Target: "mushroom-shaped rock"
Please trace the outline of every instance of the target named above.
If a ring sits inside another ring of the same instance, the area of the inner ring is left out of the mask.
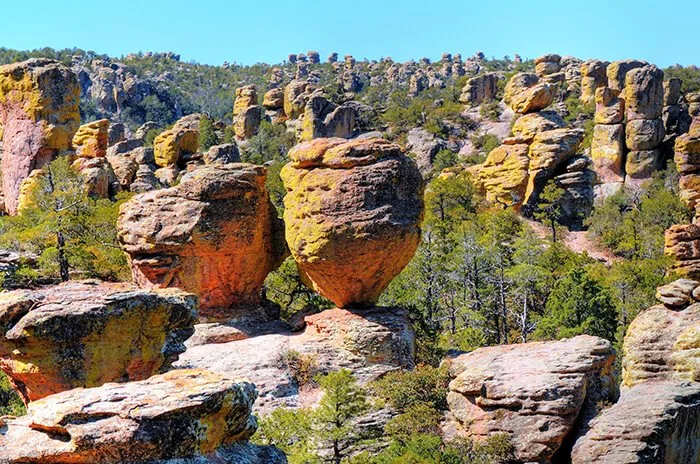
[[[80,126],[72,141],[77,156],[89,158],[104,157],[106,156],[109,143],[109,132],[110,122],[106,119],[102,119]]]
[[[311,287],[340,307],[371,305],[376,302],[383,290],[411,259],[420,241],[420,228],[423,212],[423,182],[415,163],[402,153],[399,146],[381,139],[349,140],[333,138],[315,140],[297,145],[289,153],[290,162],[282,169],[281,176],[287,191],[285,199],[285,218],[287,242],[304,281]]]
[[[3,151],[1,169],[3,191],[7,213],[16,214],[19,191],[22,181],[34,170],[42,167],[49,162],[54,156],[71,148],[71,141],[80,124],[79,104],[80,94],[80,86],[77,76],[68,68],[56,61],[47,59],[33,59],[23,62],[0,66],[0,124],[3,134]]]
[[[591,427],[584,437],[577,441],[572,451],[571,462],[575,464],[639,464],[696,463],[700,461],[700,382],[647,382],[624,391],[616,404],[605,410],[591,422]]]
[[[614,388],[612,372],[614,353],[610,343],[602,338],[583,335],[568,339],[481,348],[469,353],[460,355],[451,360],[449,370],[451,378],[447,400],[449,408],[448,420],[444,430],[448,437],[465,437],[478,441],[500,433],[509,434],[518,462],[548,462],[568,437],[576,433],[575,426],[586,423],[595,416],[597,403],[611,398]]]
[[[266,170],[261,166],[238,163],[203,165],[184,175],[177,186],[138,195],[121,206],[118,223],[118,236],[123,248],[129,256],[134,280],[137,284],[147,287],[178,287],[200,296],[200,317],[260,317],[261,287],[268,273],[277,267],[286,254],[281,222],[265,188]]]
[[[287,463],[281,452],[273,448],[250,445],[247,440],[257,429],[256,419],[250,413],[257,394],[252,383],[236,381],[204,370],[175,370],[140,381],[121,384],[110,383],[97,388],[77,389],[59,393],[30,404],[26,416],[9,420],[0,431],[0,455],[4,463],[43,463],[104,464],[211,462],[232,462],[248,464],[264,464]]]
[[[72,388],[98,386],[107,382],[140,380],[167,369],[185,348],[183,343],[194,331],[196,296],[174,289],[162,290],[140,290],[129,284],[113,284],[86,281],[67,283],[31,291],[19,290],[5,293],[0,296],[0,326],[3,334],[0,338],[0,368],[6,373],[25,401],[31,401]]]

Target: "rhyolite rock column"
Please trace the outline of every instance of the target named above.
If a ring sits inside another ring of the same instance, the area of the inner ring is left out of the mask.
[[[79,104],[80,94],[80,85],[77,77],[73,71],[56,61],[47,59],[32,59],[0,67],[0,124],[3,128],[2,187],[6,209],[9,214],[15,214],[17,210],[18,196],[22,182],[34,169],[38,169],[49,163],[56,156],[71,150],[71,141],[80,124]]]
[[[118,239],[129,257],[134,281],[143,287],[179,287],[200,297],[200,317],[225,319],[240,318],[265,319],[267,315],[261,305],[261,289],[266,276],[279,265],[287,253],[284,242],[282,221],[278,219],[265,185],[266,169],[261,166],[239,163],[204,165],[185,175],[177,186],[140,194],[121,206],[118,222]]]
[[[346,141],[342,139],[316,139],[298,145],[289,152],[290,162],[282,169],[281,176],[287,191],[284,216],[287,242],[305,283],[340,307],[372,306],[393,278],[399,274],[412,257],[420,241],[423,210],[423,181],[415,163],[406,156],[397,145],[380,139]]]
[[[254,85],[249,85],[237,89],[234,103],[233,114],[233,127],[236,137],[240,140],[245,140],[254,136],[258,131],[261,119],[261,108],[258,104],[257,97],[257,92]]]

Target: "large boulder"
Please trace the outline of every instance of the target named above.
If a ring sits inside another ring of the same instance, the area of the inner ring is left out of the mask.
[[[624,117],[624,99],[618,97],[618,92],[608,87],[603,86],[596,89],[594,98],[596,105],[594,116],[594,120],[595,124],[619,124],[623,123]]]
[[[59,393],[30,404],[26,416],[9,420],[0,431],[0,455],[4,463],[49,463],[104,464],[211,462],[261,464],[286,463],[284,456],[275,448],[255,447],[246,442],[256,430],[257,422],[251,411],[257,394],[252,383],[238,381],[203,370],[176,370],[140,381],[121,384],[110,383],[97,388],[77,389]]]
[[[525,114],[542,110],[549,106],[553,101],[556,88],[545,82],[540,82],[537,75],[528,73],[518,73],[510,80],[506,86],[504,96],[504,100],[516,113]]]
[[[626,74],[631,70],[645,66],[647,63],[642,61],[634,60],[621,60],[610,63],[607,67],[606,70],[608,81],[608,87],[619,92],[623,91],[626,81]]]
[[[204,317],[262,317],[260,305],[262,284],[269,272],[277,267],[286,254],[282,232],[283,228],[265,186],[266,170],[262,166],[235,163],[203,166],[185,175],[176,187],[144,193],[121,205],[118,223],[118,236],[123,248],[129,254],[134,281],[143,287],[179,287],[200,296],[200,315]]]
[[[236,94],[233,111],[233,127],[236,137],[240,140],[245,140],[254,136],[258,131],[261,119],[261,107],[258,105],[256,89],[254,85],[248,85],[243,87],[236,89]]]
[[[329,100],[320,92],[316,92],[307,99],[302,119],[301,130],[298,140],[307,141],[317,138],[331,137],[348,138],[354,133],[355,127],[356,112],[351,106],[341,105],[337,105]]]
[[[161,167],[165,167],[179,163],[184,155],[196,153],[199,147],[199,137],[198,130],[193,128],[176,126],[171,129],[162,132],[156,136],[153,143],[155,163]]]
[[[514,122],[512,128],[512,132],[514,136],[524,139],[530,144],[538,133],[555,129],[564,128],[566,124],[562,117],[558,113],[551,111],[541,111],[520,116]]]
[[[423,211],[423,181],[415,163],[402,153],[398,146],[381,139],[353,140],[334,139],[317,139],[296,146],[289,153],[290,162],[282,169],[281,176],[287,191],[284,214],[287,242],[305,283],[341,307],[356,305],[373,305],[390,282],[412,258],[420,240]]]
[[[591,428],[585,436],[577,441],[573,449],[571,463],[576,464],[637,464],[696,463],[700,461],[700,383],[664,381],[660,382],[647,382],[624,391],[616,404],[602,412],[591,424]]]
[[[583,335],[568,339],[481,348],[466,354],[462,354],[449,361],[450,382],[448,397],[449,412],[444,431],[450,438],[463,437],[478,441],[506,432],[515,448],[515,455],[519,462],[548,462],[565,442],[575,437],[595,415],[597,403],[611,398],[614,388],[612,367],[615,356],[611,344],[604,339]]]
[[[680,198],[689,207],[697,211],[700,207],[700,136],[691,134],[684,134],[676,138],[675,145],[674,161],[680,174],[679,187],[680,185]]]
[[[694,223],[689,224],[681,224],[673,225],[665,231],[665,235],[664,252],[673,258],[672,269],[676,274],[694,279],[700,278],[700,224]]]
[[[194,332],[196,297],[178,290],[140,290],[129,284],[111,284],[86,281],[68,283],[36,290],[17,290],[0,295],[0,367],[8,376],[25,401],[33,401],[58,392],[78,387],[95,387],[107,382],[140,380],[167,369],[185,348],[183,342]]]
[[[591,157],[597,177],[597,183],[621,182],[624,178],[625,134],[625,128],[623,124],[595,124],[593,131],[593,135],[591,143]]]
[[[498,91],[498,84],[499,76],[495,73],[487,73],[470,78],[462,90],[459,100],[462,103],[475,106],[484,103],[488,103],[494,100]]]
[[[557,73],[561,70],[561,56],[556,54],[546,54],[535,59],[535,71],[538,76],[543,77]]]
[[[309,94],[308,91],[310,86],[308,82],[301,80],[293,80],[284,88],[283,97],[283,107],[287,118],[291,120],[296,119],[303,114]]]
[[[72,144],[76,151],[76,155],[80,157],[93,158],[106,156],[109,143],[109,132],[110,122],[106,119],[102,119],[80,126],[72,140]]]
[[[80,85],[76,75],[68,68],[56,61],[47,59],[30,59],[29,61],[0,66],[0,125],[3,135],[3,154],[0,170],[2,174],[2,191],[4,198],[6,211],[10,214],[16,214],[19,191],[22,181],[34,170],[42,167],[50,162],[53,157],[71,149],[71,143],[80,123],[79,105],[80,93]]]
[[[656,148],[663,141],[665,133],[663,121],[660,117],[656,119],[645,119],[629,120],[626,125],[625,132],[627,148],[632,151],[643,150],[651,150]]]
[[[608,81],[607,78],[606,69],[609,63],[604,61],[596,60],[589,60],[581,64],[580,70],[581,78],[581,99],[584,104],[592,104],[595,100],[595,95],[598,88],[606,86]]]
[[[521,143],[504,144],[494,149],[490,152],[478,173],[479,184],[483,186],[486,194],[486,198],[490,203],[506,206],[511,206],[519,210],[524,200],[527,187],[529,159],[528,154],[529,145],[523,140],[517,140]]]
[[[660,118],[662,114],[664,90],[663,86],[664,72],[655,66],[651,65],[633,69],[626,73],[624,94],[626,113],[626,117],[628,121],[643,119],[655,119]]]

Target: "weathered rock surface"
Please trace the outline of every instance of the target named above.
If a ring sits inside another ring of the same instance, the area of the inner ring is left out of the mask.
[[[308,82],[300,80],[293,80],[285,87],[283,95],[284,99],[283,105],[285,113],[288,119],[296,119],[303,114],[309,94],[307,92],[310,86]]]
[[[478,173],[479,182],[483,187],[486,193],[486,198],[489,202],[506,206],[512,206],[517,209],[521,207],[524,200],[527,187],[529,159],[528,154],[529,145],[523,140],[518,140],[519,143],[501,145],[490,152]]]
[[[608,79],[608,87],[620,92],[624,89],[626,80],[626,74],[631,70],[645,66],[647,63],[642,61],[634,60],[621,60],[610,63],[607,68],[606,72]]]
[[[664,73],[660,69],[652,65],[630,70],[626,75],[624,94],[626,113],[626,117],[628,121],[644,119],[656,119],[661,117],[663,105],[663,97],[664,93],[663,84]]]
[[[595,124],[593,132],[593,137],[591,143],[591,156],[596,174],[598,183],[620,182],[624,180],[624,158],[625,154],[624,149],[625,129],[623,124]]]
[[[0,66],[0,126],[3,132],[2,181],[2,192],[4,196],[5,208],[9,214],[16,214],[19,191],[22,181],[35,169],[41,168],[55,156],[70,149],[72,139],[80,123],[79,105],[80,93],[80,85],[76,76],[71,70],[56,61],[47,59],[30,59],[29,61]]]
[[[591,428],[585,436],[577,441],[572,454],[572,463],[577,464],[636,464],[697,463],[700,458],[700,382],[647,382],[624,391],[619,401],[591,422]]]
[[[538,76],[534,74],[524,73],[517,73],[508,83],[505,89],[504,100],[516,113],[525,114],[543,110],[552,103],[555,94],[554,87],[544,82],[540,82]]]
[[[687,206],[696,210],[696,216],[700,205],[700,136],[691,134],[684,134],[676,138],[675,145],[674,161],[680,174],[679,187],[680,185],[680,198]]]
[[[261,108],[258,104],[257,99],[257,93],[254,85],[248,85],[243,87],[236,89],[236,94],[233,111],[233,128],[237,138],[241,140],[249,139],[257,133],[261,119]]]
[[[205,456],[226,445],[244,446],[257,427],[256,418],[250,414],[256,397],[255,387],[250,383],[236,381],[204,370],[176,370],[141,381],[122,384],[108,384],[95,388],[69,390],[29,404],[27,416],[10,420],[0,432],[0,455],[6,463],[37,463],[120,464]],[[258,453],[275,459],[270,461],[255,460],[251,461],[229,460],[220,462],[286,463],[279,452],[241,448],[242,456]],[[220,453],[226,454],[226,447]]]
[[[668,308],[663,306],[654,306],[637,316],[628,329],[624,342],[623,374],[622,379],[623,386],[630,387],[651,380],[681,380],[700,381],[700,340],[697,336],[700,332],[700,304],[694,303],[689,306]]]
[[[102,119],[80,126],[72,140],[73,147],[76,151],[76,155],[80,157],[92,158],[101,157],[105,157],[109,143],[109,132],[110,122],[106,119]]]
[[[665,231],[665,254],[674,258],[674,262],[672,266],[672,270],[679,275],[687,277],[691,279],[700,279],[700,224],[693,223],[689,224],[681,224],[673,225]]]
[[[111,166],[106,157],[99,157],[97,158],[78,158],[72,163],[72,167],[76,169],[82,176],[87,191],[89,195],[99,198],[106,198],[119,190],[118,181]]]
[[[512,132],[515,137],[524,139],[527,143],[531,143],[538,133],[555,129],[563,128],[566,124],[562,117],[558,113],[551,111],[543,111],[524,115],[516,119],[512,127]]]
[[[415,155],[416,162],[421,173],[426,176],[432,171],[433,166],[433,162],[440,151],[447,148],[447,141],[436,137],[425,129],[419,127],[413,128],[408,132],[407,137],[406,150]]]
[[[301,129],[298,139],[301,141],[308,141],[317,138],[330,137],[349,138],[354,132],[356,115],[355,111],[352,107],[344,105],[338,105],[328,100],[321,92],[316,92],[308,98],[305,107],[302,120]]]
[[[604,61],[596,60],[588,60],[582,64],[580,69],[581,79],[581,99],[584,104],[592,104],[595,100],[595,95],[598,88],[606,86],[608,81],[607,78],[606,69],[609,63]]]
[[[624,116],[624,99],[618,97],[618,92],[608,87],[603,86],[596,89],[594,98],[596,105],[594,116],[594,120],[595,124],[619,124],[623,122]]]
[[[140,290],[129,284],[111,284],[86,281],[68,283],[36,290],[17,290],[0,295],[0,325],[3,335],[0,339],[0,368],[6,373],[25,401],[33,401],[58,392],[78,387],[95,387],[107,382],[140,380],[167,369],[185,348],[183,343],[194,331],[196,297],[178,290]]]
[[[304,317],[297,333],[276,323],[271,327],[258,324],[254,326],[223,327],[201,324],[196,327],[196,333],[188,343],[188,348],[175,365],[182,368],[206,368],[230,377],[250,379],[256,386],[260,395],[254,409],[261,414],[267,414],[278,406],[301,407],[313,405],[319,398],[319,390],[309,385],[300,385],[296,376],[284,361],[294,351],[310,360],[316,372],[327,372],[345,368],[352,370],[359,383],[363,385],[397,369],[409,369],[414,368],[415,335],[405,310],[392,308],[369,308],[360,310],[331,309]]]
[[[220,164],[237,163],[241,162],[238,146],[234,143],[228,143],[210,147],[208,151],[203,154],[203,160],[205,164]]]
[[[164,167],[178,163],[184,155],[196,153],[199,146],[199,141],[198,130],[191,128],[175,126],[171,129],[162,132],[156,136],[153,143],[155,163],[159,166]]]
[[[483,103],[487,103],[493,101],[498,90],[498,84],[499,76],[495,73],[487,73],[469,79],[463,89],[459,98],[459,102],[470,105],[479,105]]]
[[[595,416],[596,404],[611,397],[614,387],[612,374],[613,350],[609,341],[585,335],[559,341],[497,346],[478,349],[450,360],[449,408],[448,421],[444,430],[451,437],[468,437],[477,441],[498,433],[508,433],[515,448],[516,458],[522,462],[549,462],[565,441],[586,428],[587,423]]]
[[[285,201],[286,238],[305,283],[341,307],[374,304],[389,283],[411,259],[420,240],[420,228],[423,210],[423,182],[415,163],[403,154],[398,146],[380,139],[361,140],[318,139],[295,146],[289,153],[290,162],[282,169],[281,176],[287,190]]]
[[[200,315],[206,317],[241,317],[250,310],[245,316],[255,317],[260,303],[262,283],[269,272],[277,267],[285,255],[281,221],[277,217],[265,186],[266,170],[261,166],[234,163],[200,167],[184,175],[177,187],[149,192],[135,197],[121,207],[118,225],[120,242],[130,258],[134,280],[137,284],[147,287],[179,287],[196,294],[200,297]]]

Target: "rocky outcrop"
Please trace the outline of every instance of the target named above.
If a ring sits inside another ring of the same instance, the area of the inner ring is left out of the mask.
[[[355,129],[356,112],[351,106],[341,105],[337,105],[329,100],[320,92],[316,92],[307,99],[305,106],[300,131],[297,138],[301,141],[308,141],[317,138],[325,138],[332,137],[347,138],[351,137]]]
[[[309,96],[310,85],[307,81],[299,80],[293,80],[284,88],[283,97],[284,98],[283,105],[286,117],[291,120],[297,119],[304,112],[306,105],[306,101]]]
[[[178,126],[177,125],[171,129],[166,130],[157,135],[153,142],[154,154],[155,162],[158,166],[165,167],[176,164],[186,155],[196,153],[199,147],[199,137],[198,130],[194,128]]]
[[[505,88],[504,95],[504,100],[516,113],[525,114],[542,110],[551,104],[554,98],[554,88],[545,82],[540,82],[539,78],[536,74],[528,73],[518,73],[510,79]]]
[[[289,153],[290,162],[280,172],[287,192],[285,199],[285,217],[287,242],[305,283],[340,307],[372,305],[390,282],[411,259],[419,243],[423,208],[423,182],[416,165],[402,153],[397,145],[378,139],[348,141],[336,138],[315,140],[295,146]]]
[[[495,73],[487,73],[469,79],[463,89],[459,99],[460,102],[468,105],[476,106],[484,103],[488,103],[494,100],[498,90],[498,84],[499,76]]]
[[[177,290],[140,290],[129,284],[112,284],[87,281],[68,283],[36,290],[18,290],[0,295],[0,326],[3,334],[0,338],[0,367],[8,376],[25,401],[33,401],[58,392],[78,387],[95,387],[107,382],[140,380],[167,369],[184,349],[183,342],[193,333],[196,300],[194,296]]]
[[[602,339],[585,335],[558,341],[487,347],[457,356],[449,361],[451,379],[448,396],[449,414],[444,431],[449,438],[464,437],[478,441],[499,433],[508,434],[514,447],[517,460],[523,462],[549,462],[566,443],[586,429],[588,423],[595,415],[597,403],[612,397],[614,386],[612,371],[614,353],[610,343]]]
[[[528,152],[529,146],[525,140],[515,138],[510,140],[506,139],[504,144],[491,151],[478,172],[478,182],[485,191],[486,200],[493,204],[520,209],[523,203],[528,183],[528,169],[529,163]]]
[[[675,148],[674,161],[680,175],[679,183],[680,191],[679,195],[681,200],[689,207],[695,210],[697,217],[700,207],[700,134],[685,134],[676,138],[675,143]]]
[[[418,127],[409,130],[407,137],[406,150],[414,155],[419,169],[424,176],[428,176],[431,172],[433,167],[433,163],[438,153],[442,150],[447,148],[447,141],[436,137],[425,129]]]
[[[573,449],[572,458],[573,464],[635,464],[695,463],[700,460],[700,383],[678,382],[663,381],[665,382],[648,382],[634,387],[623,392],[619,401],[591,422],[591,428],[586,435],[577,442]]]
[[[72,163],[72,167],[80,173],[84,181],[85,187],[89,195],[98,198],[106,198],[117,193],[119,189],[119,184],[111,165],[105,157],[99,157],[97,158],[78,158]]]
[[[665,231],[665,237],[664,250],[665,254],[673,258],[672,270],[679,275],[694,279],[700,279],[700,224],[694,223],[689,224],[681,224],[673,225]]]
[[[650,308],[638,315],[630,325],[624,340],[624,349],[622,385],[628,387],[651,380],[681,380],[700,381],[700,342],[697,335],[700,330],[700,305],[695,300],[700,298],[700,282],[683,279],[658,289],[657,297],[665,304]]]
[[[81,157],[90,158],[105,157],[109,143],[109,132],[110,122],[106,119],[102,119],[80,126],[72,140],[73,147],[76,151],[76,156]]]
[[[210,149],[201,156],[204,163],[209,165],[214,164],[221,164],[238,163],[241,161],[238,146],[234,143],[225,143],[227,144],[215,145],[209,148]]]
[[[591,104],[595,102],[595,96],[598,88],[607,86],[608,79],[607,78],[606,70],[609,63],[604,61],[596,60],[588,60],[582,64],[580,69],[581,79],[581,101],[585,104]]]
[[[256,396],[255,387],[247,382],[239,382],[210,372],[199,370],[177,370],[136,382],[121,384],[107,384],[96,388],[69,390],[30,404],[26,416],[9,420],[0,431],[0,455],[5,463],[47,463],[106,464],[200,462],[220,462],[261,464],[286,463],[284,456],[274,448],[250,446],[246,441],[257,429],[255,417],[250,415]]]
[[[200,296],[200,315],[204,317],[245,317],[256,318],[263,317],[260,305],[262,284],[269,272],[277,267],[285,255],[281,221],[277,217],[265,186],[266,170],[261,166],[234,163],[202,166],[184,175],[177,187],[149,192],[135,197],[121,207],[118,224],[120,242],[130,258],[134,282],[145,287],[178,287]]]
[[[618,92],[622,92],[626,83],[626,76],[628,72],[634,69],[643,67],[648,64],[646,62],[635,60],[621,60],[610,63],[606,69],[606,71],[608,82],[607,86]]]
[[[265,116],[274,124],[282,124],[287,118],[287,117],[284,111],[284,89],[280,88],[274,88],[265,93],[263,100],[263,106],[265,110]]]
[[[558,73],[561,69],[561,56],[556,54],[546,54],[535,59],[535,72],[538,76],[543,77]]]
[[[249,85],[236,89],[236,94],[233,111],[233,127],[236,137],[240,140],[245,140],[250,138],[255,135],[258,131],[261,119],[261,107],[258,105],[256,89],[254,85]]]
[[[34,169],[38,169],[49,163],[54,157],[71,149],[71,142],[80,122],[79,106],[80,86],[76,75],[68,68],[56,61],[45,59],[32,59],[24,62],[0,66],[0,124],[3,134],[3,152],[1,168],[2,176],[2,191],[4,198],[6,211],[10,214],[16,214],[20,187],[22,182]]]
[[[346,368],[351,370],[360,384],[364,385],[398,369],[412,369],[414,365],[415,335],[406,311],[395,308],[375,307],[355,310],[331,309],[305,316],[299,327],[294,329],[279,322],[273,325],[201,324],[197,326],[195,334],[188,342],[188,348],[175,365],[181,368],[207,368],[231,378],[247,378],[255,383],[260,396],[254,408],[259,414],[267,414],[278,407],[305,407],[313,405],[319,398],[318,388],[304,383],[291,364],[303,357],[307,360],[310,370],[309,375]]]
[[[560,115],[552,111],[541,111],[520,116],[515,121],[511,129],[514,137],[522,139],[528,144],[532,142],[538,133],[555,129],[565,128],[566,124]]]

